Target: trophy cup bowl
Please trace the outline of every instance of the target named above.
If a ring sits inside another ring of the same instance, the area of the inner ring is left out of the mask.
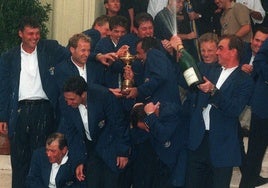
[[[128,89],[133,87],[134,84],[132,80],[128,79],[124,79],[121,85],[121,93],[124,95],[128,95],[129,91],[127,91]],[[120,57],[120,58],[126,66],[131,66],[131,63],[135,60],[136,56],[130,54],[128,50],[125,55],[121,56]]]

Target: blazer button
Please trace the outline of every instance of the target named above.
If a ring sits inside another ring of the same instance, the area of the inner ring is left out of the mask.
[[[171,142],[170,141],[166,141],[164,144],[164,147],[168,148],[169,146],[170,148]]]

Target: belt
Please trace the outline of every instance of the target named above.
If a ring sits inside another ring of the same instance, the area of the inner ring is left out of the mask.
[[[44,99],[39,99],[37,100],[23,100],[19,101],[19,105],[34,105],[43,104],[49,102],[48,100]]]

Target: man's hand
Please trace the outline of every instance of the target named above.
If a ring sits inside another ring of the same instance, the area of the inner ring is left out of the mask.
[[[128,88],[127,91],[128,95],[127,93],[126,98],[133,98],[133,99],[137,97],[138,95],[138,91],[136,87],[132,87],[134,88]]]
[[[263,17],[260,12],[251,10],[250,15],[253,19],[260,21],[264,20],[263,19]]]
[[[164,40],[161,41],[162,44],[166,51],[170,53],[171,55],[173,51],[173,50],[169,40],[164,39]]]
[[[124,45],[122,46],[121,46],[119,50],[116,52],[117,57],[125,56],[129,49],[129,46],[128,45]]]
[[[192,39],[196,39],[197,37],[197,36],[196,32],[191,32],[187,34],[187,39],[191,40]]]
[[[114,88],[109,88],[109,91],[113,93],[116,97],[117,98],[123,97],[123,94],[121,93],[121,89],[117,88],[113,89]]]
[[[216,86],[212,83],[204,76],[203,79],[205,82],[203,84],[199,84],[198,87],[199,89],[205,93],[210,93],[215,87]]]
[[[182,41],[180,37],[177,35],[173,35],[175,36],[172,36],[170,40],[170,44],[174,50],[179,50],[177,49],[178,45],[182,45]]]
[[[77,166],[75,171],[76,175],[76,178],[80,181],[84,181],[85,180],[85,176],[83,170],[84,170],[84,166],[85,165],[81,164]]]
[[[101,62],[102,64],[106,66],[110,66],[114,61],[118,59],[118,55],[117,57],[116,53],[110,52],[112,53],[102,54],[97,54],[96,59],[96,60]]]
[[[253,66],[248,64],[243,64],[241,68],[241,70],[249,74],[253,71]]]
[[[126,168],[124,167],[126,166],[128,162],[128,158],[126,157],[117,157],[117,167],[120,169]]]
[[[189,12],[188,15],[191,21],[194,20],[198,19],[202,17],[201,15],[193,11],[191,12]]]
[[[157,117],[159,114],[159,112],[160,102],[158,102],[155,104],[154,105],[151,101],[150,103],[146,104],[144,108],[145,113],[148,115],[153,114],[151,113],[156,113]]]
[[[6,135],[8,133],[8,129],[7,122],[0,122],[0,133]]]

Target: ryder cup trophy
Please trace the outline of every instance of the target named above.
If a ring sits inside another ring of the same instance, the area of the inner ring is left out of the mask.
[[[123,95],[127,95],[128,93],[127,89],[130,88],[132,88],[134,83],[133,80],[128,79],[124,79],[121,85],[121,92]],[[137,57],[135,56],[130,54],[128,50],[123,56],[120,56],[120,58],[126,66],[131,66],[131,64],[134,60]]]

